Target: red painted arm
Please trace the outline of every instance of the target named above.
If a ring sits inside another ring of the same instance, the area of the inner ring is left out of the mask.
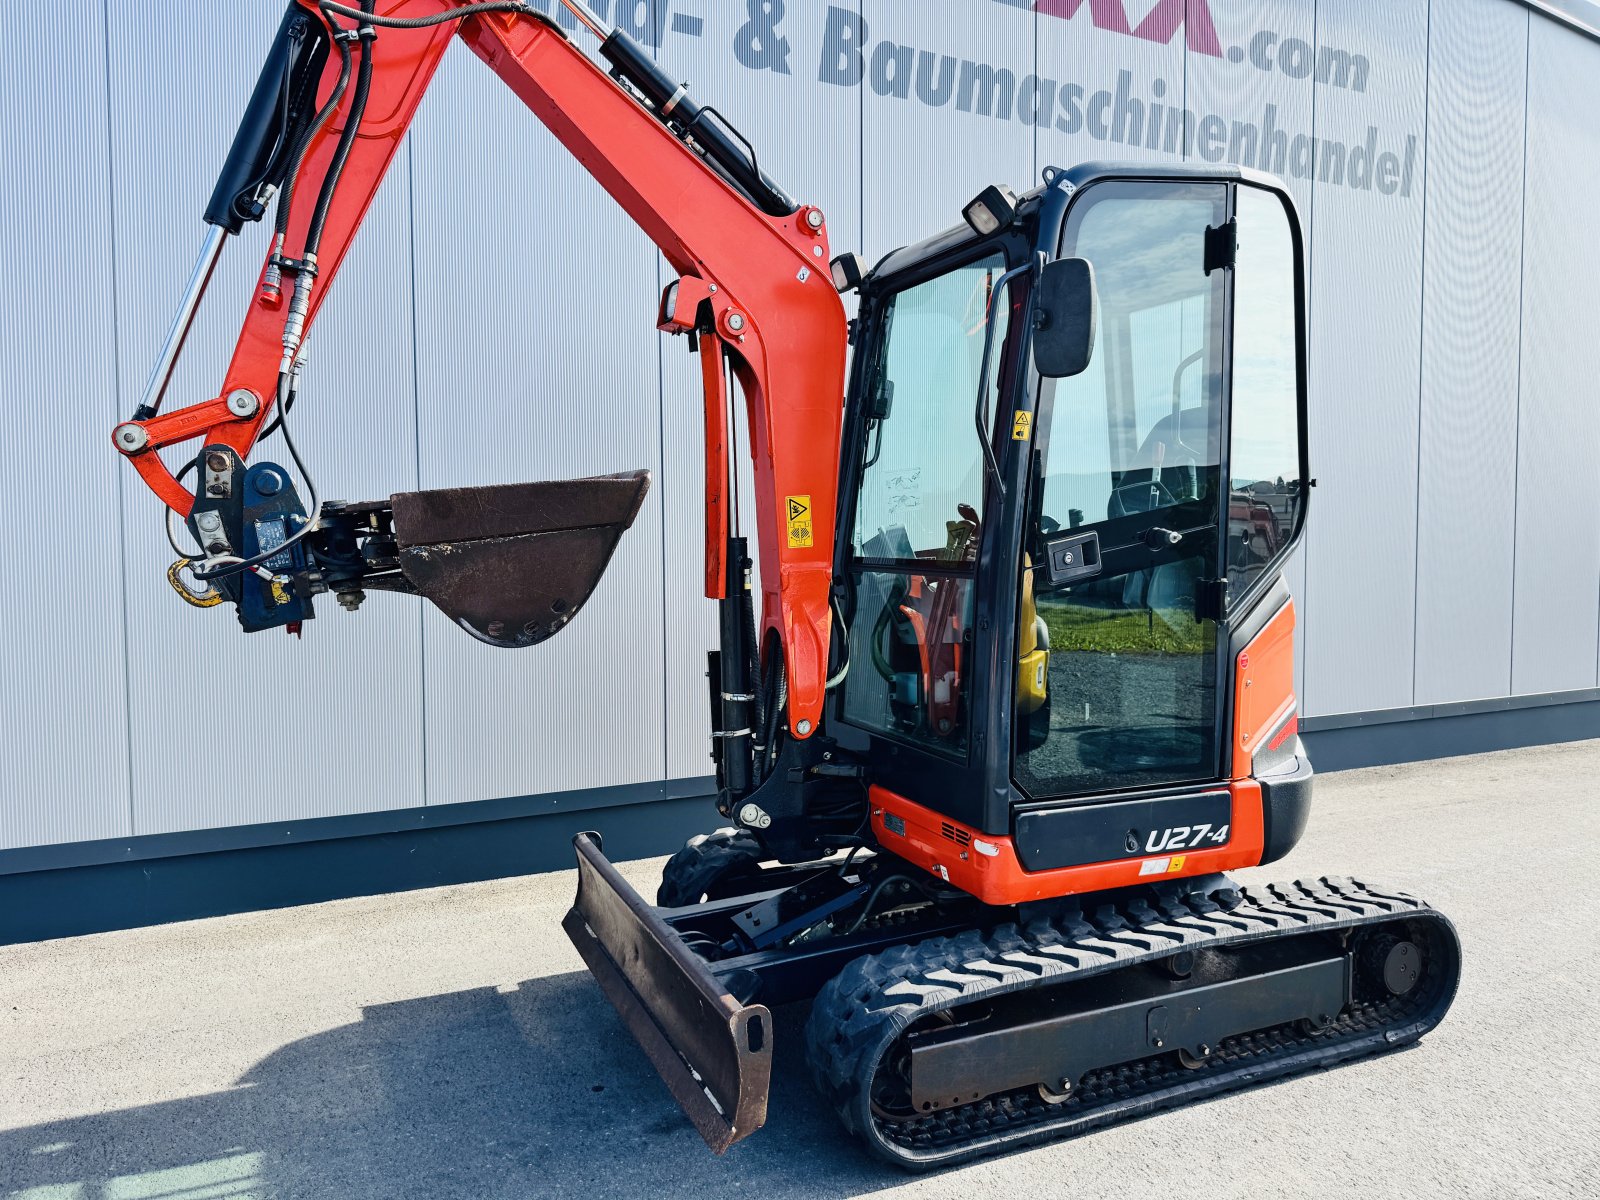
[[[326,220],[307,328],[313,320],[451,38],[458,35],[521,99],[647,234],[681,277],[685,296],[707,296],[717,327],[702,348],[725,346],[748,403],[762,577],[763,625],[781,636],[789,683],[791,732],[803,737],[818,726],[827,669],[831,564],[846,346],[845,312],[829,278],[827,233],[809,207],[785,217],[771,217],[750,203],[549,22],[527,13],[490,13],[424,29],[380,28],[374,43],[370,101]],[[186,515],[193,499],[156,454],[158,448],[200,436],[247,454],[271,412],[283,351],[284,308],[267,306],[259,293],[249,308],[219,398],[136,422],[149,437],[146,447],[126,455],[162,501]],[[352,102],[349,94],[312,146],[291,205],[285,255],[299,256],[318,190]],[[721,439],[708,447],[708,554],[720,551],[727,515]],[[384,0],[377,8],[384,16],[421,17],[460,7],[456,0]],[[721,432],[724,395],[707,359],[707,433]],[[253,416],[236,417],[227,402],[244,390],[258,401]],[[319,103],[331,95],[339,64],[332,60],[324,70]],[[790,501],[808,506],[805,522],[790,522]],[[721,571],[708,561],[708,594],[713,595]],[[509,227],[508,252],[515,252],[515,227]],[[315,0],[299,2],[316,15]]]

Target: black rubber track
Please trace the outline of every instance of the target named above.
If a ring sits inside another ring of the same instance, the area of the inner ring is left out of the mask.
[[[1459,976],[1459,942],[1449,919],[1410,896],[1347,879],[1320,879],[1163,899],[1143,893],[1092,909],[1066,909],[1049,919],[900,946],[850,962],[816,997],[806,1029],[808,1061],[816,1084],[847,1126],[881,1156],[907,1169],[923,1170],[1076,1133],[1299,1071],[1370,1055],[1414,1042],[1440,1021],[1454,997]],[[1302,934],[1382,926],[1390,922],[1422,947],[1427,964],[1422,979],[1407,996],[1380,1001],[1357,999],[1329,1027],[1313,1032],[1292,1025],[1225,1040],[1199,1070],[1186,1067],[1170,1052],[1089,1074],[1066,1103],[1048,1104],[1033,1090],[1019,1090],[911,1120],[888,1120],[873,1113],[870,1088],[874,1075],[900,1034],[931,1014],[1025,988],[1053,986],[1164,958],[1182,950],[1201,950]]]
[[[741,895],[740,885],[756,879],[764,853],[755,836],[746,830],[726,827],[693,838],[665,864],[656,904],[667,909],[700,904],[703,898],[717,899],[727,895]]]

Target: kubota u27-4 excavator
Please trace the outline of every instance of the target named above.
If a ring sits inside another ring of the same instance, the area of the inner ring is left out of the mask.
[[[948,230],[877,261],[830,253],[825,215],[774,184],[741,134],[583,0],[491,0],[292,0],[206,212],[209,233],[142,401],[113,442],[165,504],[179,557],[168,577],[191,604],[232,604],[245,631],[303,627],[320,592],[354,609],[372,589],[422,595],[483,643],[529,647],[563,629],[585,603],[644,497],[649,475],[412,492],[365,504],[321,500],[289,435],[305,336],[448,43],[458,36],[514,91],[659,247],[677,277],[658,301],[657,327],[698,351],[705,392],[706,593],[720,609],[720,647],[709,655],[710,728],[724,827],[695,839],[667,863],[655,906],[633,892],[588,833],[577,837],[578,895],[564,928],[706,1142],[720,1153],[765,1119],[775,1005],[810,1001],[807,1054],[817,1085],[849,1128],[890,1161],[920,1169],[1093,1127],[1227,1089],[1412,1043],[1441,1019],[1457,987],[1460,948],[1449,920],[1410,896],[1346,878],[1240,888],[1224,872],[1282,858],[1306,826],[1312,775],[1297,733],[1292,609],[1282,572],[1306,519],[1304,251],[1293,203],[1273,178],[1229,167],[1083,165],[1052,170],[1025,196],[989,186]],[[163,412],[171,371],[226,236],[272,212],[276,230],[217,397]],[[729,498],[740,401],[753,460],[759,583]],[[284,465],[244,459],[276,430],[307,491]],[[860,310],[849,322],[839,293],[855,290]]]

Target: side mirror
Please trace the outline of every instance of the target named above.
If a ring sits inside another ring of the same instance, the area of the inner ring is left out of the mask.
[[[1089,365],[1094,347],[1096,322],[1096,302],[1093,269],[1087,259],[1069,258],[1056,260],[1044,265],[1036,291],[1033,349],[1035,364],[1040,375],[1049,378],[1065,378],[1081,374]]]

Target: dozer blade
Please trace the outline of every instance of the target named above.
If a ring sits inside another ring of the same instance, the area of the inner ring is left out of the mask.
[[[501,648],[532,646],[558,633],[588,600],[609,562],[621,536],[637,515],[650,484],[648,470],[584,479],[422,491],[392,495],[391,503],[401,571],[417,591],[478,640]]]
[[[707,1144],[718,1154],[759,1129],[765,1121],[771,1068],[771,1018],[764,1005],[742,1005],[713,976],[704,963],[615,870],[603,854],[598,833],[581,833],[574,839],[579,875],[577,898],[562,925],[607,996]]]

